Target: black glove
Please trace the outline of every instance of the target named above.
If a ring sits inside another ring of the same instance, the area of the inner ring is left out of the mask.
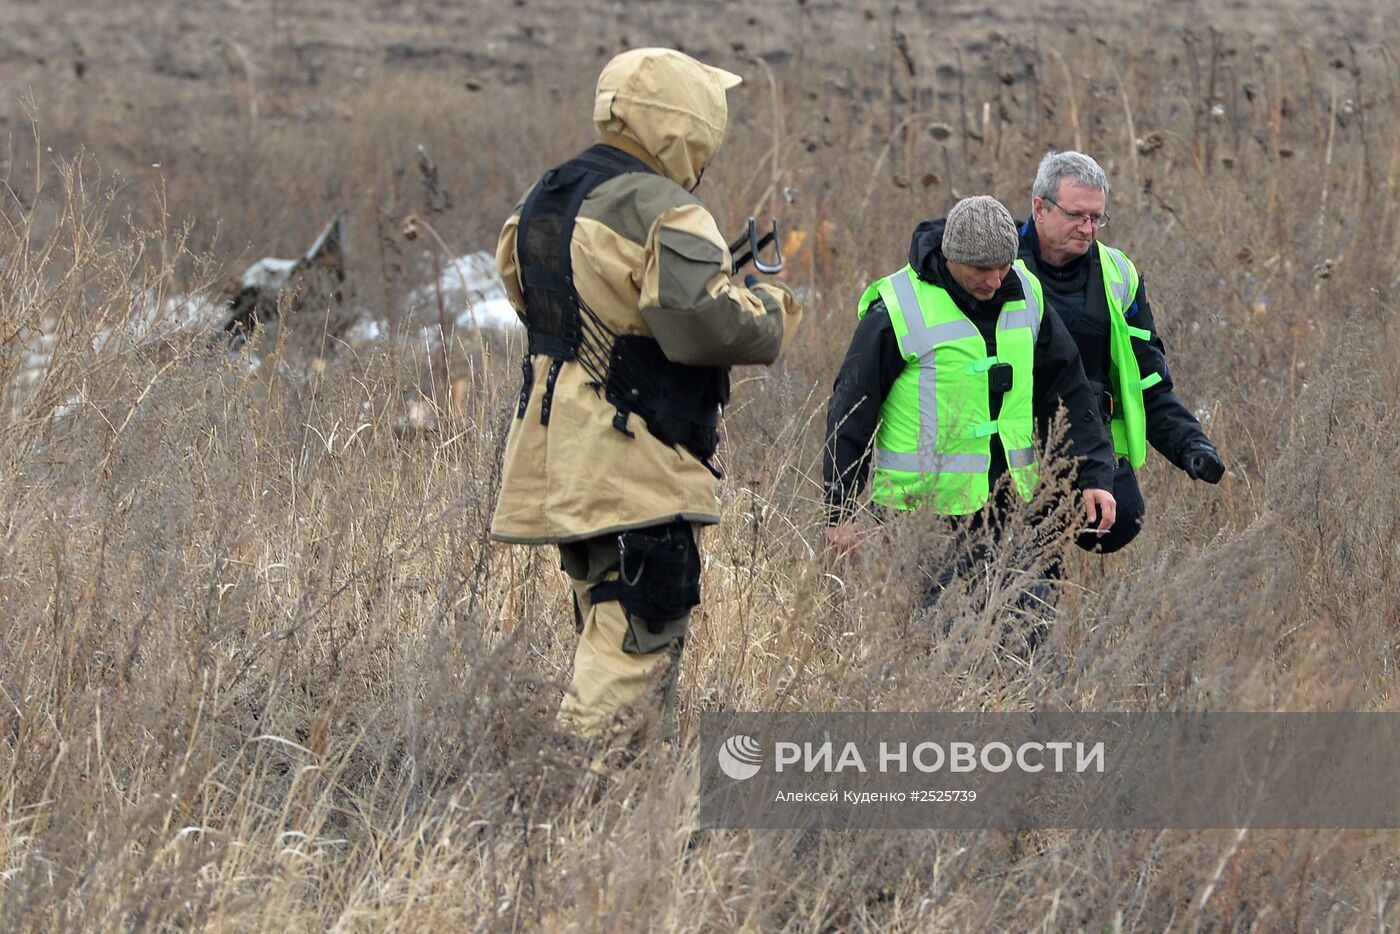
[[[1219,483],[1224,473],[1224,465],[1215,446],[1205,439],[1198,439],[1189,445],[1184,458],[1183,468],[1192,480],[1201,480],[1213,484]]]
[[[761,282],[756,275],[750,273],[745,276],[744,281],[745,288],[752,289]]]

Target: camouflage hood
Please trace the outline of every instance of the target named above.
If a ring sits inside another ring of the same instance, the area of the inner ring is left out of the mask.
[[[594,121],[599,140],[634,153],[687,190],[693,190],[722,143],[727,123],[726,90],[740,84],[740,76],[702,63],[682,53],[664,48],[644,48],[621,53],[606,65],[598,80],[595,100]]]

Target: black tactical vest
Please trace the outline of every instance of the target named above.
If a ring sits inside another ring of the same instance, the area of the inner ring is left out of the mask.
[[[548,424],[554,387],[562,362],[577,361],[589,375],[593,385],[616,409],[613,426],[631,438],[627,417],[634,412],[643,417],[650,433],[668,445],[682,445],[719,477],[710,460],[717,448],[719,410],[729,399],[728,368],[686,366],[668,360],[655,339],[638,335],[618,335],[606,326],[578,295],[573,279],[571,244],[574,223],[584,198],[599,185],[624,173],[653,172],[642,161],[614,147],[598,144],[545,174],[527,198],[521,212],[517,236],[517,254],[526,309],[528,347],[517,417],[523,419],[534,375],[531,355],[542,354],[552,358],[542,402],[541,424]]]

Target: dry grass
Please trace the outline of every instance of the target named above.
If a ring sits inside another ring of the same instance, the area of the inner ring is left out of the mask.
[[[608,929],[1381,929],[1396,923],[1392,832],[696,832],[694,725],[699,712],[730,709],[1395,709],[1400,481],[1391,466],[1400,426],[1400,351],[1388,321],[1400,267],[1400,68],[1375,11],[1308,21],[1306,42],[1165,24],[1055,28],[1043,18],[1000,28],[904,26],[871,5],[842,40],[821,41],[819,3],[785,22],[804,37],[771,71],[749,63],[730,141],[702,190],[729,228],[754,210],[815,233],[791,270],[813,298],[792,354],[772,371],[741,371],[727,422],[724,524],[706,536],[705,599],[685,654],[679,760],[651,748],[614,782],[601,786],[550,726],[574,639],[555,556],[486,542],[520,341],[455,335],[445,356],[412,341],[353,348],[324,334],[326,318],[306,308],[235,355],[186,330],[154,334],[142,323],[149,300],[214,286],[251,253],[294,254],[337,207],[354,230],[350,301],[382,319],[431,274],[431,254],[397,235],[402,216],[418,211],[456,252],[490,247],[498,224],[539,170],[586,142],[591,60],[472,92],[449,68],[375,72],[363,81],[314,87],[274,67],[207,92],[227,105],[174,121],[167,95],[130,114],[36,87],[39,138],[13,130],[0,241],[0,620],[0,918],[7,929]],[[907,570],[883,555],[945,547],[936,523],[891,531],[897,540],[842,563],[820,553],[820,434],[826,398],[862,285],[901,263],[912,224],[982,190],[1024,212],[1031,170],[1045,148],[1076,145],[1101,155],[1115,182],[1111,238],[1144,268],[1182,394],[1202,415],[1232,469],[1220,488],[1193,485],[1158,459],[1142,474],[1153,522],[1126,555],[1075,557],[1050,648],[1030,668],[996,650],[990,621],[1005,594],[952,593],[929,620],[912,616]],[[453,205],[429,204],[413,161],[420,142],[436,159]],[[46,333],[52,363],[34,379],[23,353]],[[407,402],[439,408],[425,429],[404,425]]]

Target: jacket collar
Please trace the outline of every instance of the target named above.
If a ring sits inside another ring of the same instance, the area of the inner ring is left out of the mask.
[[[1019,277],[1013,272],[1008,272],[997,292],[988,301],[979,301],[959,285],[949,271],[941,247],[946,220],[941,218],[920,222],[912,235],[908,262],[920,279],[947,291],[959,308],[970,317],[996,317],[1005,303],[1023,298],[1024,294]]]
[[[1097,254],[1097,242],[1083,255],[1062,266],[1054,266],[1045,261],[1041,253],[1037,230],[1032,219],[1028,218],[1021,226],[1019,230],[1021,244],[1020,255],[1039,273],[1063,279],[1077,275],[1084,264],[1092,264],[1091,258]]]

